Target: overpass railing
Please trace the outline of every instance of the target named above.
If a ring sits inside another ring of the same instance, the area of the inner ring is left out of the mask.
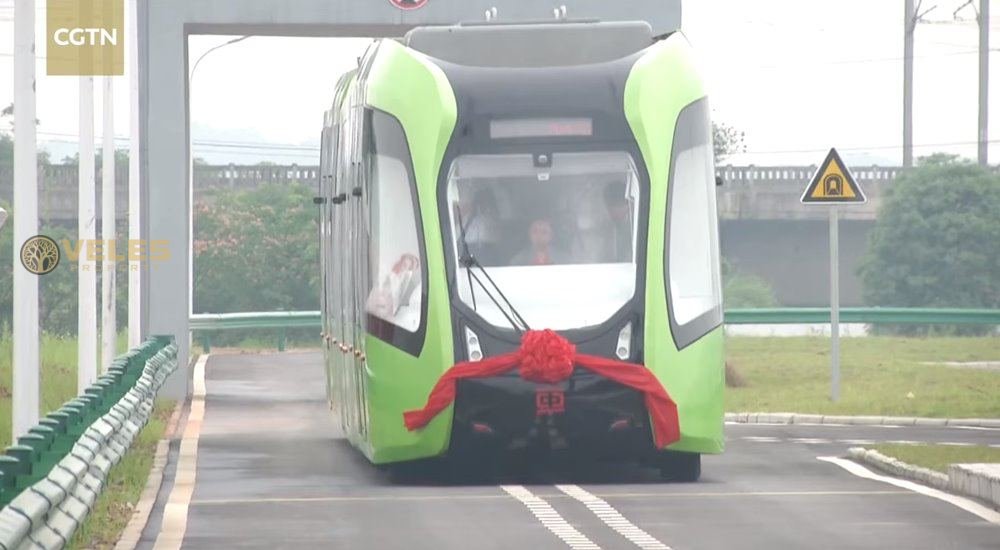
[[[297,311],[293,312],[256,312],[221,314],[195,314],[190,319],[190,331],[206,353],[211,350],[213,334],[227,330],[268,329],[278,329],[278,350],[284,352],[288,328],[321,328],[321,315],[319,311]],[[1000,325],[1000,309],[923,308],[877,307],[847,307],[839,309],[841,323],[950,325],[955,324]],[[830,319],[830,308],[774,308],[730,309],[725,311],[725,323],[733,325],[762,324],[775,325],[828,323]]]

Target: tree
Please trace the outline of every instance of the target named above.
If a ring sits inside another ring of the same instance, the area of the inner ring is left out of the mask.
[[[5,119],[9,121],[10,130],[13,131],[14,127],[13,117],[14,113],[14,104],[10,103],[0,111],[0,119]],[[35,121],[36,127],[39,123],[39,120],[36,117]]]
[[[728,124],[712,122],[714,152],[716,164],[721,163],[727,156],[738,153],[745,152],[745,133]]]
[[[13,163],[13,158],[14,140],[6,131],[0,130],[0,166],[11,166]],[[14,128],[13,120],[14,108],[13,102],[0,111],[0,119],[8,120],[9,128],[12,132]],[[39,165],[50,165],[50,156],[47,150],[39,150],[37,156]],[[40,122],[36,119],[36,125]]]
[[[196,312],[222,313],[240,311],[296,310],[312,310],[317,308],[319,271],[317,213],[311,202],[312,189],[304,184],[282,185],[269,184],[250,191],[220,190],[212,202],[199,204],[195,209],[194,274]]]
[[[859,270],[866,303],[877,306],[1000,308],[1000,215],[1000,178],[987,170],[953,156],[937,154],[920,160],[917,167],[898,176],[883,201],[867,254]],[[918,326],[905,332],[926,330]]]

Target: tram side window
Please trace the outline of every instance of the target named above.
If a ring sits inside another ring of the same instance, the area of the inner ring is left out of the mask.
[[[709,129],[707,102],[702,100],[686,108],[679,117],[674,143],[676,149],[673,161],[670,193],[667,265],[673,322],[677,344],[682,347],[721,323],[721,288],[719,268],[718,232],[712,144]]]
[[[370,139],[366,140],[366,154],[369,172],[368,193],[370,207],[371,235],[369,258],[371,269],[371,286],[366,303],[366,311],[373,316],[412,333],[420,328],[422,307],[422,271],[423,261],[418,233],[416,206],[408,148],[402,127],[396,119],[379,111],[369,111]]]

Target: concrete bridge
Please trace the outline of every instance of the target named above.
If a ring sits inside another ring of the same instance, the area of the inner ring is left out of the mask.
[[[789,306],[826,306],[826,290],[828,282],[827,208],[799,204],[799,197],[815,171],[816,166],[721,166],[716,172],[725,182],[718,190],[718,197],[723,255],[742,271],[760,276],[774,288],[780,303]],[[853,168],[853,172],[869,199],[867,204],[841,208],[841,294],[844,305],[862,305],[860,282],[856,275],[857,267],[867,248],[868,238],[885,192],[902,168],[873,166]],[[314,185],[318,176],[318,166],[278,165],[198,165],[194,169],[195,202],[209,200],[213,193],[222,189],[252,189],[264,184],[289,184],[295,182]],[[39,170],[40,189],[39,210],[43,223],[75,226],[77,214],[77,165],[46,165]],[[127,165],[123,163],[116,168],[118,220],[124,220],[127,215]],[[0,201],[10,201],[12,194],[11,166],[0,166]]]
[[[824,209],[799,205],[798,198],[817,167],[783,166],[720,166],[716,173],[726,181],[718,193],[720,216],[722,220],[820,220],[826,217]],[[196,201],[217,189],[250,189],[266,183],[283,184],[294,182],[313,184],[318,176],[318,166],[278,165],[230,165],[196,165],[194,173]],[[56,223],[75,222],[77,215],[78,166],[55,164],[39,167],[40,213],[43,220]],[[897,167],[856,167],[855,175],[869,197],[869,203],[844,209],[842,219],[871,221],[875,219],[881,196],[902,169]],[[127,163],[120,163],[116,169],[118,217],[123,220],[127,214]],[[0,164],[0,201],[12,201],[12,166]],[[100,180],[100,162],[96,177]]]

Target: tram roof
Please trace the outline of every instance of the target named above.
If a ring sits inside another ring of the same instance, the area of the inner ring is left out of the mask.
[[[501,24],[497,23],[418,27],[408,32],[403,39],[405,45],[432,57],[455,64],[485,67],[538,67],[579,65],[609,61],[627,56],[648,47],[655,39],[651,25],[642,21],[610,22],[585,21],[581,22],[561,22]]]

